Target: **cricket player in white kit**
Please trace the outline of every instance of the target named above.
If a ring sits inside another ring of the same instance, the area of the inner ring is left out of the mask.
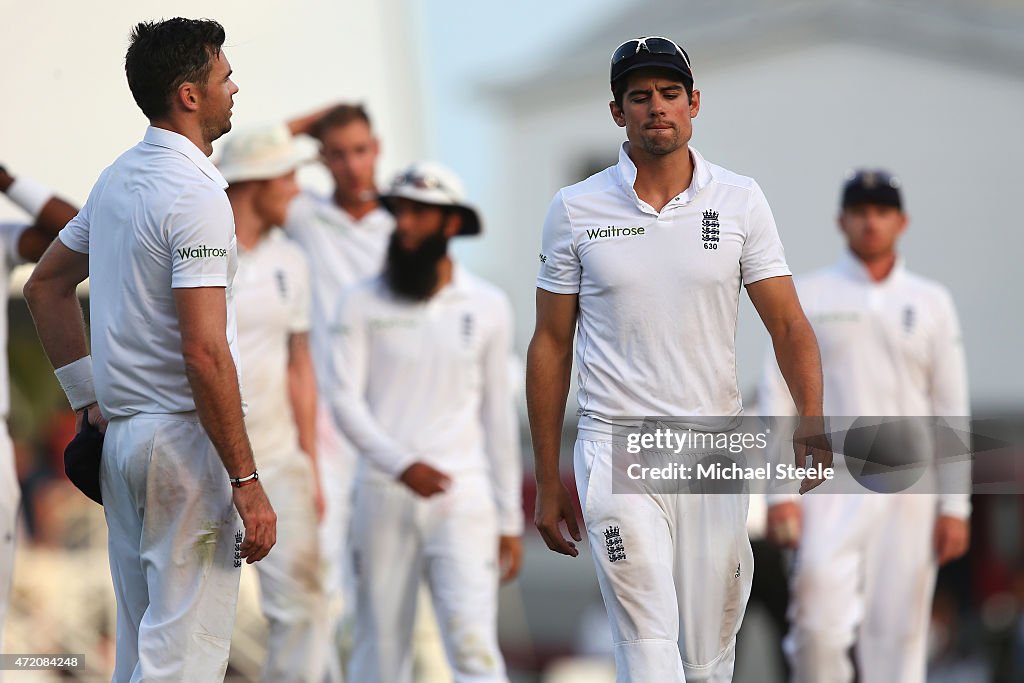
[[[576,557],[576,545],[564,538],[558,524],[564,520],[573,539],[581,541],[570,496],[559,478],[559,446],[575,336],[579,378],[579,429],[574,458],[577,484],[593,556],[614,639],[618,682],[731,681],[736,639],[750,589],[752,558],[745,528],[747,495],[612,495],[612,429],[640,416],[670,416],[697,424],[743,413],[735,373],[735,337],[738,296],[743,285],[770,333],[785,376],[805,417],[798,428],[800,465],[807,452],[807,437],[821,433],[821,375],[814,334],[801,311],[769,206],[757,182],[709,163],[688,144],[700,103],[687,56],[671,39],[648,37],[628,41],[615,50],[611,63],[612,117],[628,136],[616,165],[555,194],[544,225],[537,295],[537,324],[528,355],[527,392],[538,483],[536,524],[550,549]],[[831,454],[823,438],[815,438],[814,458],[827,466]]]
[[[267,654],[261,678],[266,683],[319,682],[324,675],[328,643],[327,601],[319,558],[318,523],[324,507],[316,472],[316,383],[308,341],[311,293],[308,266],[300,248],[288,240],[281,229],[290,203],[299,190],[295,180],[295,169],[307,159],[285,129],[273,127],[232,134],[225,143],[218,166],[229,186],[227,192],[234,216],[240,261],[234,287],[242,374],[242,390],[247,402],[246,426],[270,500],[277,515],[278,541],[274,552],[258,565],[263,612],[269,623]]]
[[[329,414],[331,363],[330,325],[344,291],[357,282],[380,273],[388,243],[394,228],[394,217],[380,205],[375,181],[380,145],[363,105],[340,104],[289,120],[286,126],[292,135],[307,134],[319,140],[321,157],[336,186],[328,197],[305,189],[292,201],[284,227],[288,235],[304,250],[310,267],[313,297],[310,340],[320,397],[320,411],[317,422],[317,444],[320,478],[326,507],[320,535],[321,554],[325,564],[325,585],[331,601],[332,632],[339,645],[330,651],[327,683],[340,683],[342,666],[336,650],[348,646],[343,620],[351,615],[351,584],[348,539],[356,461],[355,449]],[[449,680],[434,619],[428,608],[418,611],[414,649],[417,672],[425,683],[445,683]]]
[[[784,646],[794,669],[794,680],[803,683],[846,683],[855,679],[849,652],[853,646],[859,678],[863,683],[924,683],[927,629],[937,566],[965,554],[969,540],[969,467],[942,465],[928,493],[815,495],[798,502],[770,496],[769,532],[780,544],[799,547],[792,583],[791,629]],[[947,416],[964,420],[969,412],[966,372],[959,324],[951,296],[944,286],[907,271],[895,248],[908,223],[897,180],[884,171],[858,171],[844,185],[839,224],[849,248],[836,264],[797,278],[797,290],[820,344],[824,377],[824,408],[832,416]],[[769,357],[759,395],[760,410],[767,415],[792,415],[793,403],[774,361]]]
[[[31,217],[32,222],[0,222],[0,349],[7,349],[7,311],[9,279],[12,268],[20,263],[37,261],[62,228],[77,213],[77,209],[64,200],[56,197],[50,189],[30,178],[11,176],[5,167],[0,166],[0,192]],[[9,406],[9,380],[7,360],[0,361],[0,646],[3,642],[3,630],[12,580],[20,493],[14,462],[13,447],[7,431],[7,417]]]
[[[237,91],[223,50],[224,29],[214,21],[177,18],[135,26],[126,58],[126,71],[133,96],[151,124],[141,142],[126,152],[101,174],[80,213],[63,229],[26,284],[25,294],[44,348],[73,407],[105,431],[99,478],[107,524],[110,565],[117,604],[115,683],[216,681],[225,676],[242,559],[251,562],[264,558],[275,542],[275,515],[261,485],[245,430],[238,382],[232,281],[236,265],[234,226],[222,176],[208,159],[212,141],[230,129],[232,98]],[[76,285],[90,276],[92,357],[88,355]]]
[[[447,243],[452,236],[478,234],[481,225],[475,210],[464,202],[461,184],[451,171],[437,164],[419,162],[398,176],[385,198],[397,221],[383,274],[348,291],[340,306],[334,336],[336,387],[332,408],[362,457],[357,474],[352,536],[357,592],[355,634],[348,679],[362,683],[412,683],[411,641],[419,588],[425,578],[430,591],[455,682],[508,682],[497,640],[497,593],[499,582],[517,575],[522,551],[521,463],[508,368],[512,330],[511,307],[504,293],[461,268],[447,254]]]

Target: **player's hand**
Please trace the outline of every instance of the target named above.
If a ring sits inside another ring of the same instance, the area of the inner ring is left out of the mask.
[[[6,168],[0,163],[0,192],[6,193],[9,188],[13,183],[14,179],[8,172]]]
[[[261,483],[258,481],[254,484],[232,489],[233,502],[241,518],[245,531],[244,538],[240,548],[241,556],[249,565],[266,557],[276,542],[276,525],[277,517],[266,495]]]
[[[502,535],[499,540],[499,559],[500,581],[504,583],[515,579],[518,575],[522,565],[523,551],[521,536],[508,536]]]
[[[802,528],[802,512],[799,502],[784,502],[769,506],[767,513],[767,535],[770,541],[784,548],[795,548],[799,544]]]
[[[970,536],[970,529],[967,520],[947,515],[941,515],[936,522],[934,532],[934,544],[936,559],[940,566],[963,556],[969,548]]]
[[[571,537],[579,543],[582,539],[571,496],[562,481],[554,481],[548,485],[538,484],[534,522],[549,549],[556,552],[574,557],[579,555],[576,545],[563,536],[559,525],[563,520]]]
[[[84,409],[86,415],[89,423],[97,428],[100,433],[105,433],[108,422],[103,416],[97,403],[92,403]],[[83,408],[77,412],[76,419],[76,433],[81,431],[83,426],[82,422]]]
[[[831,468],[833,464],[833,456],[832,447],[825,432],[824,418],[820,416],[806,416],[801,417],[793,437],[795,464],[797,468],[807,468],[806,456],[811,455],[810,467],[815,467],[820,464],[822,468]],[[810,475],[805,477],[800,486],[799,493],[803,494],[823,483],[825,479]]]
[[[429,497],[447,490],[451,483],[450,477],[442,472],[423,462],[415,462],[402,472],[399,478],[401,482],[407,486],[420,496]]]

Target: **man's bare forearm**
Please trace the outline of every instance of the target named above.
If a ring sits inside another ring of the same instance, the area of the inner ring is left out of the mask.
[[[252,450],[244,426],[240,393],[235,365],[225,339],[224,344],[210,349],[184,353],[186,373],[193,395],[200,421],[217,451],[230,477],[235,478],[247,476],[256,469]]]
[[[316,447],[316,429],[317,393],[315,373],[308,347],[308,334],[292,335],[289,342],[288,391],[293,416],[297,429],[300,447],[315,464],[317,456]]]
[[[565,348],[554,339],[546,336],[534,336],[529,347],[527,359],[527,377],[526,388],[529,419],[534,451],[536,479],[540,483],[560,480],[559,458],[566,401],[570,384],[572,357],[571,347]]]
[[[88,351],[83,311],[76,292],[76,285],[88,275],[88,256],[69,250],[62,244],[56,243],[51,254],[39,264],[26,284],[23,291],[44,350],[53,368],[60,368],[87,355]]]
[[[806,317],[789,321],[780,334],[773,335],[773,344],[780,371],[785,379],[800,416],[822,416],[823,387],[822,370],[819,350],[813,330]]]

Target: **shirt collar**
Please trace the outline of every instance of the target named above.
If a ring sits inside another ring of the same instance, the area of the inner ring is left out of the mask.
[[[228,184],[212,162],[193,142],[181,134],[165,129],[149,126],[142,141],[148,144],[173,150],[185,156],[190,160],[208,177],[216,183],[223,189],[227,188]]]
[[[888,275],[881,282],[876,282],[871,276],[867,268],[861,260],[847,248],[841,255],[837,265],[840,271],[857,281],[880,286],[894,282],[901,276],[905,269],[905,261],[901,256],[897,256],[896,262]]]
[[[712,181],[713,175],[710,166],[696,149],[690,146],[689,151],[694,167],[693,177],[690,185],[687,189],[667,204],[666,209],[670,206],[688,204]],[[637,168],[628,153],[630,144],[627,140],[620,148],[617,169],[620,184],[625,191],[641,209],[647,210],[651,208],[637,196],[634,187],[637,175]]]

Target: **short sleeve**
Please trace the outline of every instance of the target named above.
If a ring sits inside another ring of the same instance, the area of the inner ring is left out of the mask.
[[[309,267],[304,254],[297,248],[293,248],[291,261],[294,286],[294,300],[291,307],[289,325],[289,332],[295,334],[308,332],[310,328],[310,322],[311,296]]]
[[[223,191],[206,188],[202,191],[183,195],[172,206],[167,219],[166,237],[171,259],[171,288],[214,287],[227,287],[229,280],[229,257],[234,235],[234,221],[229,201]]]
[[[23,260],[18,249],[18,243],[22,234],[30,225],[23,223],[0,223],[0,262],[13,266],[20,264]]]
[[[784,250],[779,236],[774,218],[764,193],[758,185],[754,182],[748,206],[745,237],[740,260],[743,285],[749,285],[761,280],[773,277],[791,275],[791,272],[785,260]]]
[[[85,204],[81,208],[78,214],[63,227],[58,234],[58,238],[68,248],[78,253],[89,254],[90,217],[92,211],[91,207],[97,192],[97,188],[102,180],[93,189]]]
[[[561,191],[552,201],[544,222],[537,287],[558,294],[576,294],[580,292],[581,265],[574,244],[571,224]]]

